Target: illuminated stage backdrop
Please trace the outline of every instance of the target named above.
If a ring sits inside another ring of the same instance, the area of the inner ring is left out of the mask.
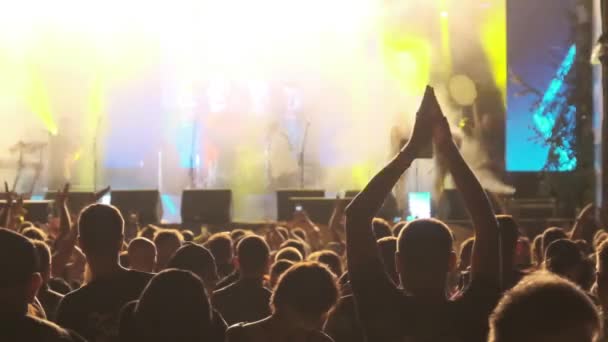
[[[114,188],[159,188],[167,195],[176,196],[183,187],[228,187],[234,191],[236,218],[272,218],[264,199],[277,187],[300,186],[300,152],[304,150],[305,186],[331,190],[360,189],[391,154],[391,130],[407,137],[425,85],[435,86],[466,157],[486,185],[499,187],[505,159],[505,105],[507,97],[507,0],[394,0],[256,0],[88,1],[66,0],[49,1],[21,0],[4,9],[0,14],[0,117],[15,128],[0,138],[0,150],[19,140],[42,140],[52,142],[59,136],[68,141],[52,158],[65,159],[74,185],[83,189],[110,183]],[[432,161],[422,161],[408,178],[416,183],[416,192],[432,192],[435,167]],[[455,100],[463,96],[448,92],[448,83],[458,74],[474,82],[477,97],[469,105]],[[514,102],[514,112],[531,121],[532,115],[523,112],[524,105]],[[176,208],[170,197],[164,197],[165,205]],[[527,135],[523,124],[516,135]],[[530,148],[521,142],[515,148]]]
[[[574,61],[577,55],[577,47],[573,44],[572,25],[569,15],[576,13],[576,0],[511,0],[507,2],[508,14],[508,58],[510,75],[507,100],[508,105],[506,159],[507,170],[516,172],[561,171],[572,171],[577,167],[577,161],[573,151],[576,123],[576,107],[569,104],[568,99],[564,94],[568,91],[568,77],[575,77]],[[558,128],[567,131],[566,137],[561,144],[553,149],[542,142],[551,137]],[[557,161],[552,164],[548,162],[550,157]]]

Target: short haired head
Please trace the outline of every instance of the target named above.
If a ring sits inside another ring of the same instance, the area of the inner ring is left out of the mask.
[[[36,227],[31,226],[26,228],[22,230],[21,234],[31,240],[44,241],[48,240],[47,239],[47,234],[42,230]]]
[[[393,236],[392,232],[391,225],[385,220],[381,218],[374,218],[372,221],[372,225],[373,233],[376,239],[377,240],[381,239],[385,237]]]
[[[269,265],[269,260],[270,250],[268,245],[264,239],[256,235],[248,235],[240,241],[237,247],[237,259],[240,273],[242,277],[260,277],[267,273]]]
[[[461,271],[465,271],[471,264],[472,252],[474,244],[476,238],[472,237],[467,239],[461,243],[460,248],[459,262],[458,269]]]
[[[245,236],[253,234],[249,231],[244,229],[233,229],[229,234],[230,237],[233,245],[234,250],[238,244]]]
[[[179,337],[188,337],[187,341],[205,341],[209,339],[208,333],[211,328],[212,313],[210,304],[202,281],[190,271],[170,269],[159,273],[152,278],[141,295],[134,312],[134,329],[138,341],[166,341],[175,340]]]
[[[156,268],[158,272],[165,269],[168,262],[172,255],[180,248],[183,241],[183,237],[181,235],[177,230],[173,229],[164,229],[157,232],[154,238],[154,244],[156,245],[157,255],[157,264]]]
[[[317,260],[320,264],[327,266],[330,271],[337,277],[340,277],[343,273],[343,269],[342,262],[339,256],[335,252],[327,250],[322,250],[324,251],[320,251]],[[394,256],[394,250],[393,253]]]
[[[51,265],[51,252],[49,246],[45,242],[37,240],[33,240],[32,242],[35,246],[39,262],[39,267],[37,271],[40,273],[45,283],[49,281],[50,277]]]
[[[549,271],[577,283],[579,279],[579,273],[583,260],[583,256],[577,246],[573,241],[566,239],[560,239],[551,243],[548,247],[545,254],[545,268]]]
[[[131,241],[128,246],[128,257],[130,268],[135,270],[152,273],[155,270],[157,258],[157,252],[155,244],[147,238],[139,237]]]
[[[80,213],[78,226],[79,232],[79,243],[83,251],[88,258],[101,256],[106,257],[118,258],[118,255],[122,247],[124,236],[124,220],[119,210],[113,206],[102,204],[93,204],[84,208]]]
[[[275,257],[275,261],[284,260],[286,260],[294,262],[298,262],[303,261],[303,257],[299,250],[293,247],[286,247],[281,249],[276,253]]]
[[[543,257],[545,254],[547,249],[551,243],[557,240],[563,239],[567,239],[568,237],[566,233],[562,228],[556,227],[550,227],[552,228],[548,228],[543,232],[542,237],[542,251]]]
[[[595,306],[586,294],[575,285],[569,281],[546,272],[539,272],[525,278],[517,285],[503,296],[490,318],[490,342],[576,341],[587,342],[593,342],[601,330],[601,323],[599,315]]]
[[[379,249],[381,258],[384,265],[385,270],[387,273],[395,283],[398,283],[399,278],[396,266],[395,257],[397,250],[397,238],[390,236],[378,240],[377,245]]]
[[[306,242],[307,240],[308,242],[308,237],[306,231],[303,229],[298,227],[293,229],[292,229],[291,233],[294,238],[299,239]]]
[[[445,291],[445,284],[448,272],[455,270],[456,260],[456,255],[453,249],[453,237],[449,228],[441,221],[434,219],[418,219],[408,223],[399,236],[396,257],[397,266],[403,288],[407,292],[412,294],[439,293]]]
[[[231,264],[233,257],[233,249],[232,240],[229,233],[216,233],[209,238],[205,245],[210,251],[213,255],[217,264]]]
[[[408,222],[406,221],[400,221],[393,226],[392,230],[393,236],[398,238],[402,230],[404,229]]]
[[[156,227],[151,225],[147,225],[138,232],[138,236],[141,237],[148,239],[152,241],[158,230],[160,230],[160,229]]]
[[[295,239],[288,239],[281,244],[279,249],[282,249],[288,247],[293,247],[297,249],[300,253],[302,255],[303,259],[306,259],[308,255],[307,251],[307,247],[306,243],[301,240]]]
[[[285,240],[289,238],[289,230],[287,228],[280,226],[279,226],[275,228],[282,236]]]
[[[184,242],[191,242],[193,241],[195,236],[193,232],[190,230],[181,230],[181,232]]]
[[[213,289],[215,286],[219,278],[214,258],[209,250],[201,246],[193,244],[187,244],[179,249],[172,257],[169,261],[168,268],[173,268],[190,271],[200,277],[203,281],[207,289]]]
[[[288,260],[277,260],[272,266],[270,272],[270,284],[272,288],[274,288],[278,282],[279,279],[282,274],[287,271],[290,267],[294,265],[295,263]]]
[[[0,227],[0,307],[11,310],[15,310],[24,314],[27,312],[27,304],[33,301],[42,283],[42,279],[39,273],[39,261],[36,249],[31,241],[19,234]]]
[[[303,320],[315,322],[323,320],[326,315],[335,304],[339,296],[335,277],[326,267],[314,262],[307,262],[297,264],[288,269],[280,278],[273,295],[271,299],[271,303],[275,312],[288,311],[296,314]]]

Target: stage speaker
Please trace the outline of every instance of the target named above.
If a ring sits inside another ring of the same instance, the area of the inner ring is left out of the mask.
[[[24,202],[24,208],[26,212],[25,216],[25,220],[33,223],[39,226],[48,222],[48,216],[52,213],[52,209],[53,201],[47,200],[28,200]],[[0,207],[6,207],[6,201],[0,200]]]
[[[88,205],[94,203],[95,193],[93,192],[70,192],[68,198],[68,207],[71,213],[78,215],[83,208]],[[57,192],[48,192],[44,195],[46,200],[55,200]]]
[[[139,218],[139,223],[143,225],[150,224],[159,224],[163,215],[162,201],[161,203],[160,192],[157,190],[123,190],[115,191],[115,190],[111,192],[111,204],[119,209],[126,221],[131,214],[136,213]]]
[[[463,199],[459,191],[454,189],[445,189],[443,192],[439,200],[438,206],[436,209],[437,217],[442,220],[470,220],[470,217]],[[505,212],[504,205],[502,202],[501,198],[487,190],[485,190],[488,198],[496,214],[501,214]]]
[[[231,190],[221,189],[215,190],[183,190],[182,195],[181,216],[183,224],[188,227],[197,228],[192,226],[204,224],[227,224],[231,222],[232,202],[232,194]]]
[[[36,224],[44,223],[48,223],[48,216],[51,212],[52,205],[52,201],[47,200],[35,201],[31,200],[24,202],[24,207],[26,211],[25,219]]]
[[[309,190],[287,189],[283,189],[276,192],[277,198],[277,221],[288,221],[292,219],[294,211],[294,207],[290,205],[289,200],[292,197],[319,197],[323,198],[325,195],[325,190]]]

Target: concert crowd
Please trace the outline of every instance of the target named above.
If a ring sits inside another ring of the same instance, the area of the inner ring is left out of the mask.
[[[605,341],[604,323],[608,309],[608,233],[598,227],[591,203],[581,211],[572,227],[549,227],[533,239],[524,235],[517,222],[509,215],[496,215],[484,189],[459,152],[432,88],[427,87],[409,141],[352,201],[336,199],[333,215],[327,225],[317,226],[304,211],[296,211],[291,222],[274,223],[256,232],[243,229],[195,236],[191,231],[147,226],[137,227],[136,236],[125,233],[125,218],[112,206],[92,202],[78,213],[69,212],[69,184],[56,197],[57,215],[39,227],[21,220],[22,202],[9,193],[0,218],[6,228],[0,228],[0,341],[80,341],[103,342],[127,341],[234,342],[307,342],[486,341],[497,342],[560,341]],[[451,228],[438,219],[420,219],[392,224],[375,216],[403,174],[431,143],[437,156],[447,167],[467,209],[475,235],[457,247]]]

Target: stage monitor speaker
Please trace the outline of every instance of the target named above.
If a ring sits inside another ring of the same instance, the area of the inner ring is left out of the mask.
[[[115,190],[111,192],[111,204],[119,209],[126,221],[132,213],[138,214],[139,223],[143,225],[150,224],[159,224],[163,215],[162,201],[161,203],[160,192],[157,190]]]
[[[82,209],[86,206],[94,202],[95,194],[94,192],[70,192],[68,198],[68,208],[72,214],[79,214]],[[53,191],[54,192],[48,192],[44,195],[46,200],[55,200],[57,192]]]
[[[290,206],[289,199],[292,197],[319,197],[323,198],[325,195],[325,190],[312,190],[290,189],[283,189],[277,191],[277,221],[288,221],[292,219],[294,211],[294,207]]]
[[[231,190],[223,189],[215,190],[183,190],[182,195],[181,216],[183,224],[189,227],[194,225],[209,224],[227,224],[231,222],[232,202],[232,194]]]

